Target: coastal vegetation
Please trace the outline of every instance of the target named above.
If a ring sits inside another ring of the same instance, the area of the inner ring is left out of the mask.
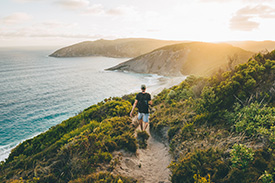
[[[200,177],[206,180],[210,177],[211,182],[266,182],[267,178],[271,183],[275,178],[274,128],[275,122],[275,50],[271,52],[263,54],[257,54],[246,63],[237,66],[231,70],[226,72],[221,71],[209,78],[204,78],[192,76],[188,78],[179,85],[162,91],[155,99],[156,106],[152,118],[150,125],[151,129],[160,135],[164,135],[163,130],[168,127],[168,135],[170,143],[170,150],[176,161],[170,164],[170,168],[172,172],[171,179],[172,182],[193,182]]]
[[[1,181],[6,181],[11,182],[18,179],[31,181],[35,178],[39,179],[39,182],[68,182],[75,179],[77,180],[82,179],[92,180],[98,178],[99,180],[103,176],[106,180],[117,180],[121,178],[124,182],[131,182],[134,180],[110,175],[99,170],[111,170],[116,165],[117,160],[113,158],[111,153],[116,150],[123,150],[135,153],[138,147],[136,139],[134,135],[135,128],[131,125],[132,121],[128,116],[131,109],[131,103],[127,100],[116,98],[110,98],[86,109],[76,116],[67,120],[32,139],[26,141],[18,145],[11,153],[6,162],[1,164]]]
[[[171,182],[214,182],[227,183],[238,182],[242,183],[259,182],[274,182],[275,178],[275,68],[275,51],[256,54],[246,62],[235,66],[229,64],[227,69],[221,69],[210,77],[190,76],[180,84],[164,90],[153,98],[154,105],[151,111],[150,126],[150,133],[169,140],[169,148],[174,160],[169,167],[171,171]],[[124,182],[138,182],[137,178],[127,177],[111,173],[119,164],[120,159],[113,156],[113,152],[120,151],[135,154],[138,148],[146,148],[146,141],[149,137],[147,133],[139,132],[135,136],[135,127],[132,123],[132,119],[128,117],[135,98],[135,93],[121,97],[109,98],[84,110],[84,111],[39,135],[18,145],[11,153],[8,159],[0,164],[0,182],[7,182]]]

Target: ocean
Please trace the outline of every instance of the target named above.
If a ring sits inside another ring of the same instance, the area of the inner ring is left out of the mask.
[[[147,84],[147,92],[156,93],[162,89],[179,83],[185,77],[172,78],[148,74],[140,74],[124,72],[108,71],[103,70],[129,59],[125,58],[88,57],[74,58],[60,58],[48,57],[55,49],[45,49],[31,48],[27,49],[19,48],[0,48],[0,161],[6,160],[12,148],[24,140],[31,138],[41,133],[84,110],[86,108],[101,101],[105,98],[120,96],[131,93],[138,92],[141,84]]]

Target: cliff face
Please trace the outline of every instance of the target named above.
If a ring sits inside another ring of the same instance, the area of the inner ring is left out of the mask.
[[[122,57],[127,58],[136,57],[146,53],[163,46],[179,43],[179,41],[168,41],[148,39],[139,39],[133,38],[129,39],[105,40],[87,41],[76,44],[66,47],[60,49],[51,54],[50,56],[55,57],[76,57],[95,56],[118,57],[118,58]]]
[[[174,76],[181,75],[180,69],[186,59],[188,52],[188,50],[184,51],[180,50],[160,49],[157,50],[152,52],[135,58],[111,68],[107,69],[108,70],[113,70],[128,71],[140,73],[146,73],[164,75],[172,75]]]
[[[229,59],[233,60],[233,65],[245,62],[253,55],[253,53],[241,49],[227,44],[218,44],[208,43],[194,42],[192,43],[184,43],[166,46],[155,50],[149,53],[140,56],[130,60],[108,69],[108,70],[131,71],[141,73],[151,73],[170,76],[181,75],[188,75],[192,74],[203,75],[208,75],[216,71],[220,68],[226,69]]]

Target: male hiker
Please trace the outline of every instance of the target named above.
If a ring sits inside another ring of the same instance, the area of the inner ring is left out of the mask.
[[[141,92],[136,95],[136,99],[133,105],[133,107],[131,111],[130,115],[132,118],[132,114],[136,106],[138,109],[138,118],[140,126],[142,131],[146,129],[149,123],[149,105],[152,105],[151,95],[149,93],[145,92],[146,88],[146,86],[145,85],[141,85],[141,88],[142,92]],[[143,130],[143,122],[145,122],[145,127]]]

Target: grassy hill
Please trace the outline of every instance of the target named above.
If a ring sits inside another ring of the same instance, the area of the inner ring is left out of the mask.
[[[253,52],[246,51],[240,48],[234,47],[228,44],[220,44],[197,42],[190,43],[184,43],[171,45],[159,48],[151,52],[132,59],[106,70],[123,70],[141,73],[152,73],[162,75],[188,75],[192,74],[199,75],[210,75],[221,68],[226,69],[230,60],[235,61],[231,63],[233,68],[236,65],[244,62],[253,55]]]
[[[260,54],[257,55],[246,63],[238,65],[231,71],[223,73],[219,72],[215,75],[209,78],[189,77],[179,85],[163,91],[155,99],[155,111],[152,116],[151,120],[150,129],[163,136],[163,129],[169,129],[167,133],[170,143],[170,150],[176,160],[170,166],[172,173],[171,182],[203,182],[210,178],[212,182],[239,182],[243,183],[260,182],[272,182],[275,178],[275,150],[275,82],[275,51],[264,55]]]
[[[94,41],[87,41],[76,44],[66,47],[60,49],[51,54],[50,56],[55,57],[78,57],[97,56],[116,57],[121,58],[119,57],[129,58],[136,57],[146,53],[163,46],[179,43],[179,41],[168,41],[151,39],[133,38],[127,39],[105,40],[102,39]]]
[[[164,90],[154,98],[150,124],[151,134],[157,135],[161,138],[169,138],[170,152],[175,159],[170,165],[171,173],[171,182],[214,182],[229,183],[274,182],[275,178],[275,56],[275,50],[269,53],[256,55],[247,62],[239,65],[226,72],[218,72],[210,78],[190,76],[180,84],[169,89]],[[120,160],[113,157],[113,152],[120,151],[126,151],[130,153],[135,153],[138,147],[136,138],[134,134],[135,129],[130,118],[128,117],[135,94],[119,98],[107,99],[86,109],[75,117],[69,119],[39,135],[18,145],[11,153],[8,159],[0,164],[0,182],[125,182],[137,182],[136,178],[126,177],[111,173],[119,164]],[[161,167],[157,167],[160,172]]]

